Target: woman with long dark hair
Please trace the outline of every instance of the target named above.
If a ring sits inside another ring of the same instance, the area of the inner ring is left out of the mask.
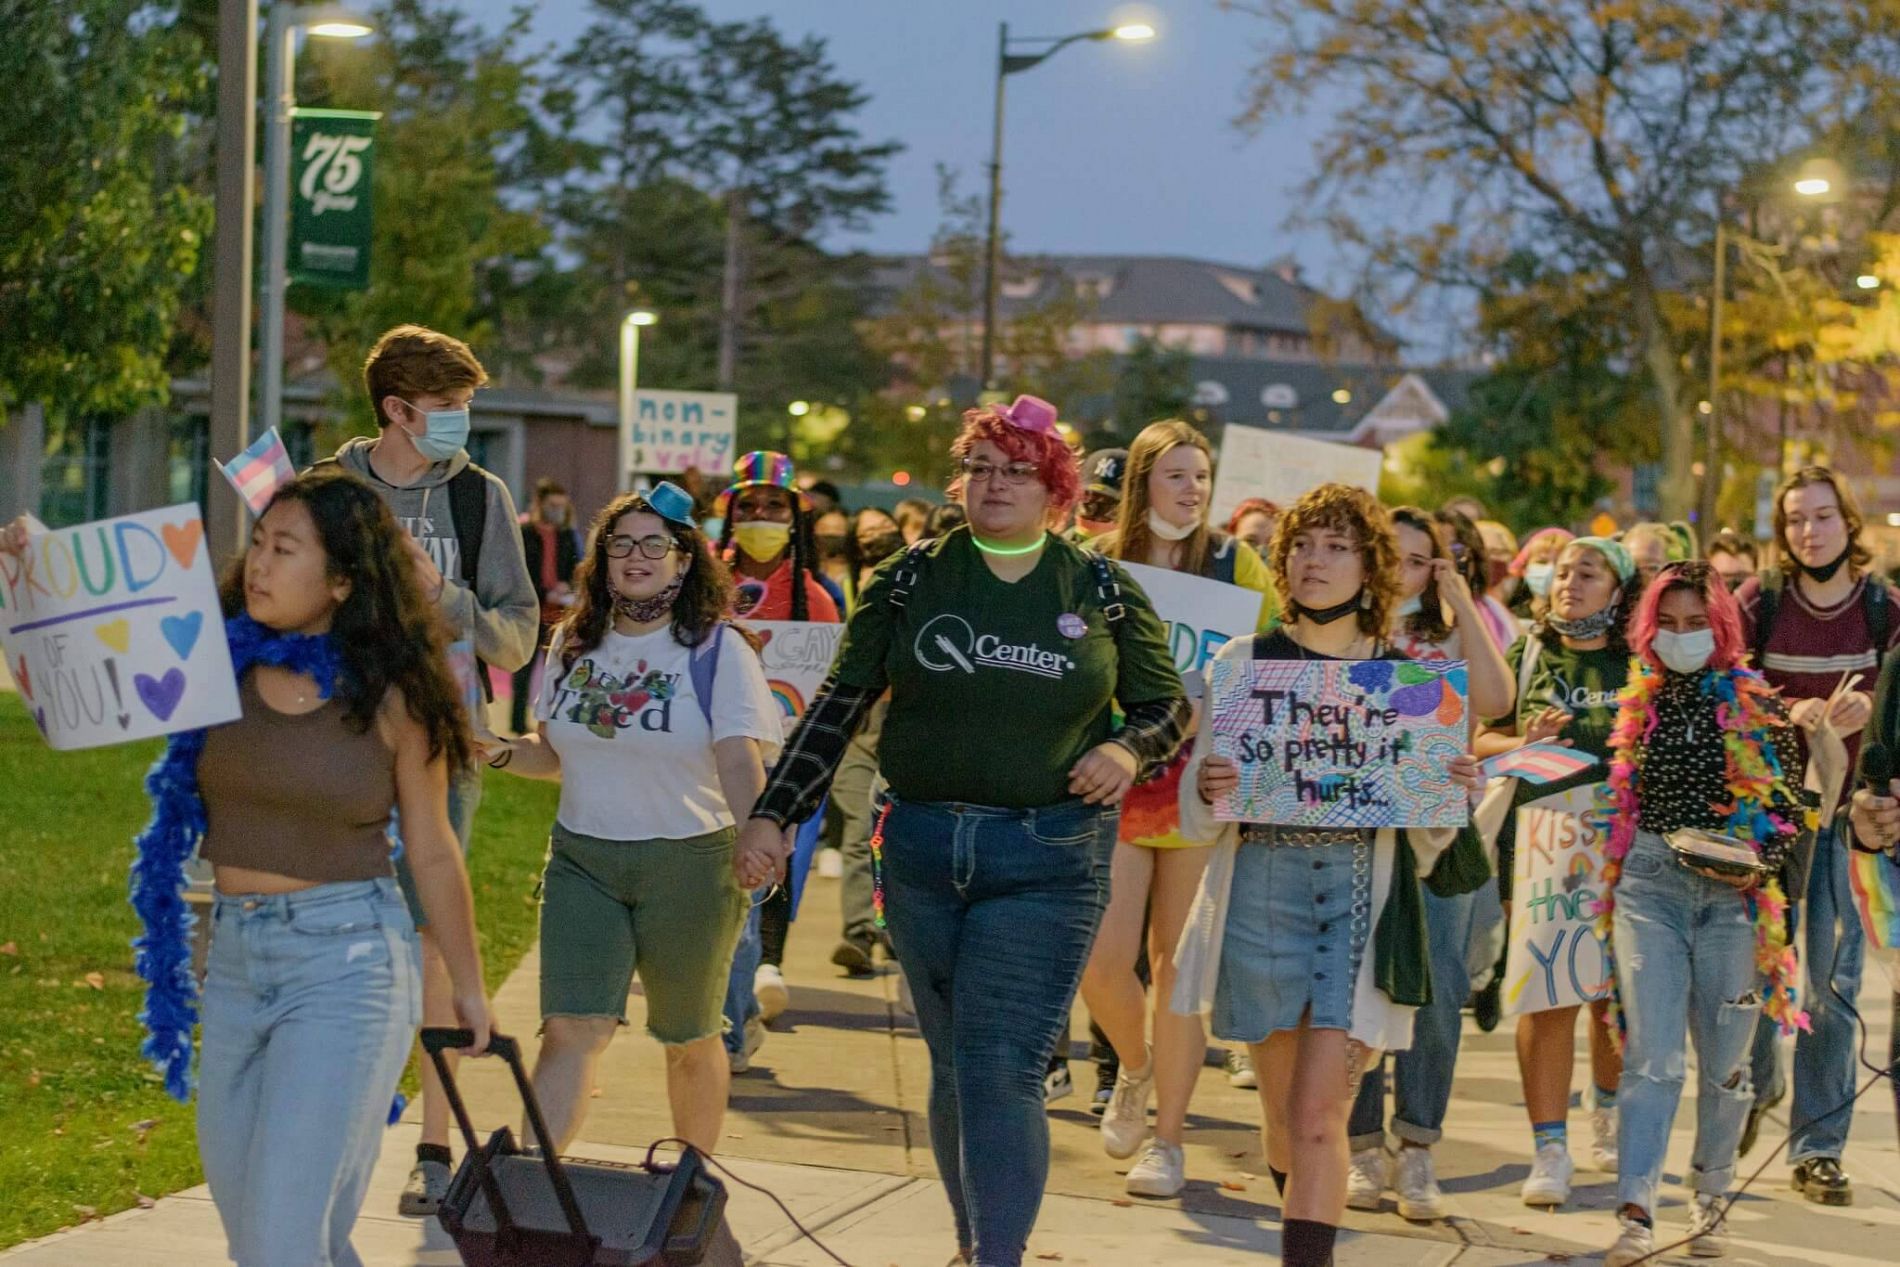
[[[625,1002],[636,969],[645,990],[648,1030],[664,1047],[674,1134],[710,1154],[718,1144],[729,1084],[723,1003],[750,889],[771,876],[773,859],[733,855],[734,825],[764,784],[764,758],[782,738],[782,723],[753,646],[729,620],[734,583],[694,521],[690,494],[664,481],[647,494],[622,494],[596,516],[589,553],[576,574],[577,603],[550,645],[536,734],[490,747],[489,766],[563,785],[543,886],[541,929],[541,1007],[545,1031],[533,1078],[556,1150],[568,1145],[582,1125],[599,1058],[625,1020]]]
[[[724,521],[718,550],[736,580],[734,614],[754,620],[835,621],[841,618],[837,605],[822,581],[808,495],[796,488],[794,464],[784,454],[756,450],[743,456],[735,466],[735,481],[717,497],[717,509]]]
[[[469,759],[468,723],[444,655],[444,634],[435,611],[421,596],[401,530],[381,498],[353,474],[326,471],[297,477],[279,489],[221,582],[220,595],[243,716],[215,728],[175,735],[151,780],[155,818],[139,840],[138,888],[177,891],[192,844],[215,871],[211,945],[203,987],[197,1123],[200,1156],[234,1261],[246,1267],[288,1262],[361,1265],[349,1239],[376,1160],[387,1113],[421,1015],[419,938],[392,872],[387,827],[396,809],[418,894],[447,961],[457,1017],[485,1049],[490,1025],[468,881],[447,815],[448,770]],[[183,1034],[154,1035],[149,1047],[172,1047],[168,1084],[181,1095],[188,1089],[190,998],[159,1005],[156,977],[146,1015],[183,1014]],[[0,547],[17,553],[27,546],[24,523],[13,525]]]

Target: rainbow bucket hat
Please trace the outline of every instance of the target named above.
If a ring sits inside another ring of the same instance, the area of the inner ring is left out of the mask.
[[[724,518],[734,493],[749,487],[771,487],[783,489],[793,495],[801,509],[811,510],[810,497],[796,486],[794,465],[789,456],[775,451],[758,450],[744,454],[734,466],[734,481],[717,497],[717,513]]]

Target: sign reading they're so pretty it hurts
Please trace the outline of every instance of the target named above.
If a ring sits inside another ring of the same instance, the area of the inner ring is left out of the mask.
[[[234,721],[241,713],[203,526],[196,505],[183,505],[32,534],[23,555],[0,552],[0,647],[22,701],[52,748],[65,751],[137,740]]]
[[[1449,764],[1467,749],[1467,667],[1464,661],[1420,662],[1406,660],[1312,661],[1217,659],[1208,665],[1213,752],[1234,759],[1241,777],[1237,788],[1213,807],[1219,819],[1311,828],[1458,827],[1469,822],[1468,792],[1451,778]]]

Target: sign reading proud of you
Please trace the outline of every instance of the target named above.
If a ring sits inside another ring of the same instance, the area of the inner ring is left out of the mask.
[[[130,741],[232,721],[241,714],[212,569],[196,505],[181,505],[32,535],[23,556],[0,553],[0,645],[21,697],[51,747],[62,751]]]
[[[1449,766],[1467,747],[1467,667],[1464,661],[1422,662],[1385,660],[1312,662],[1243,659],[1214,661],[1208,665],[1213,751],[1236,761],[1240,777],[1237,789],[1214,806],[1219,819],[1314,828],[1460,827],[1469,821],[1468,793],[1450,777]]]

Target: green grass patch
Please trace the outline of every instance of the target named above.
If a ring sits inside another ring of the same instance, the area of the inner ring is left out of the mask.
[[[133,837],[150,814],[141,779],[160,749],[156,742],[62,754],[48,751],[15,695],[0,693],[0,944],[0,1190],[11,1195],[0,1207],[0,1248],[202,1182],[191,1106],[172,1101],[140,1054],[142,985],[133,971],[130,944],[138,925],[126,896]],[[491,775],[479,813],[471,874],[489,986],[497,987],[533,941],[536,915],[532,897],[558,795],[558,785]]]

